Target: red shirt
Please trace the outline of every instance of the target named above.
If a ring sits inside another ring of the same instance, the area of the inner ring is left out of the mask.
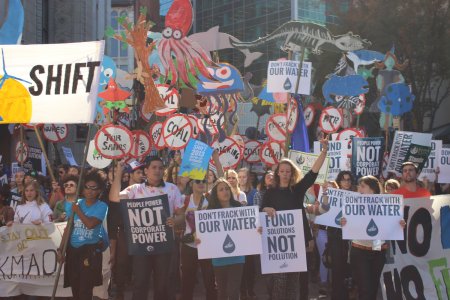
[[[403,195],[404,198],[420,198],[431,197],[431,193],[426,189],[425,188],[417,187],[416,191],[414,192],[410,191],[404,186],[392,192],[392,194],[396,194]]]

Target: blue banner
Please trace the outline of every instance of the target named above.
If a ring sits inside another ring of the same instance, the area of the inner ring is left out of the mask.
[[[209,161],[211,157],[213,152],[213,148],[202,142],[194,139],[190,139],[185,149],[178,175],[181,176],[188,177],[195,180],[202,180],[205,178],[208,168]]]
[[[384,146],[384,138],[380,137],[362,138],[352,137],[352,158],[351,169],[354,176],[358,179],[364,176],[371,175],[378,177],[381,172],[381,165],[383,156]]]

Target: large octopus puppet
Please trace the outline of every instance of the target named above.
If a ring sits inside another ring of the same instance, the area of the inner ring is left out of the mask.
[[[193,88],[193,84],[189,79],[189,74],[198,80],[198,72],[207,78],[212,79],[208,71],[208,67],[214,66],[213,62],[204,51],[197,43],[190,41],[187,35],[192,25],[193,19],[193,7],[189,0],[175,0],[169,9],[165,19],[165,27],[162,33],[162,38],[158,43],[158,51],[160,58],[162,64],[167,71],[166,75],[169,77],[171,74],[171,86],[176,85],[179,78],[187,86]]]

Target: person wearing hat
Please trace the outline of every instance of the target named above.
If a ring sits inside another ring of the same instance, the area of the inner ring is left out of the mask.
[[[402,181],[401,187],[393,192],[391,193],[396,194],[403,195],[404,198],[422,198],[431,196],[430,192],[425,188],[419,186],[417,179],[419,175],[418,166],[412,162],[404,162],[402,165],[402,172],[401,183]]]

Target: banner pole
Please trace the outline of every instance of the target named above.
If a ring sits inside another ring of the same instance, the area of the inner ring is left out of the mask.
[[[47,168],[49,172],[52,181],[56,181],[56,179],[47,154],[41,137],[38,129],[35,124],[34,126],[34,130],[40,146],[46,163],[47,164]]]
[[[81,166],[80,175],[78,181],[75,200],[78,201],[81,189],[81,185],[84,176],[87,157],[90,139],[90,135],[92,126],[92,124],[88,124],[88,130],[85,143],[84,148],[83,158]],[[63,239],[61,242],[62,247],[61,252],[62,257],[64,257],[66,252],[71,233],[73,226],[74,214],[73,211],[67,223],[65,230],[68,233],[65,235],[63,235]],[[51,300],[54,300],[58,286],[60,276],[63,264],[64,263],[58,262],[58,267],[54,284],[52,293]]]
[[[23,152],[24,140],[24,136],[23,125],[20,124],[20,142],[21,146],[19,158],[19,164],[21,168],[23,168],[24,156],[23,158],[24,153]]]

